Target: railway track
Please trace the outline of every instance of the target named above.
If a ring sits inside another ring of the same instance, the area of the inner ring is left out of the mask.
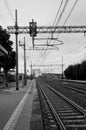
[[[67,82],[63,80],[62,82],[62,80],[58,83],[62,85],[63,83],[63,86],[76,91],[81,93],[86,94],[86,85],[85,84],[77,83],[73,83]]]
[[[68,89],[78,92],[82,94],[86,94],[86,85],[84,85],[77,83],[72,83],[74,84],[66,82],[62,80],[53,80],[54,84],[58,85],[62,87],[62,86]]]
[[[63,94],[67,97],[74,101],[75,102],[84,109],[86,110],[86,96],[85,91],[82,92],[78,87],[78,90],[76,90],[76,88],[75,87],[77,86],[74,86],[75,89],[71,88],[70,88],[69,84],[66,88],[66,84],[64,84],[64,83],[60,81],[60,84],[58,80],[49,79],[51,80],[47,79],[40,79],[51,86],[58,91]]]
[[[43,82],[42,82],[39,80],[37,80],[37,86],[40,98],[41,106],[43,121],[45,127],[43,128],[46,130],[86,130],[86,113],[83,109],[66,97],[52,88],[48,85]]]

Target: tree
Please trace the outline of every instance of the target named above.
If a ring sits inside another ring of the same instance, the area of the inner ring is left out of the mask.
[[[73,66],[71,64],[64,72],[64,73],[66,77],[66,78],[71,79],[72,79],[73,75]]]
[[[80,71],[81,79],[85,80],[86,78],[86,61],[83,61],[80,67]]]
[[[9,70],[10,69],[14,68],[16,64],[16,55],[14,50],[13,52],[12,44],[13,46],[13,42],[10,40],[10,36],[7,32],[5,28],[4,30],[0,25],[0,44],[8,51],[8,55],[1,56],[0,59],[0,66],[3,67],[5,73],[5,77],[7,78],[7,74]]]
[[[67,79],[80,80],[86,80],[86,61],[81,62],[83,63],[67,66],[69,67],[64,71],[65,76]]]

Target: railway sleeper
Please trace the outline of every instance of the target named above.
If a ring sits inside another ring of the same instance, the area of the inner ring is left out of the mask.
[[[60,130],[59,127],[58,127],[55,125],[47,126],[49,125],[45,126],[45,130]]]
[[[86,130],[86,124],[84,125],[80,125],[82,124],[78,125],[66,125],[66,128],[69,130]]]
[[[62,120],[66,119],[67,120],[80,119],[85,119],[85,117],[81,115],[82,116],[67,116],[69,117],[65,116],[61,117]]]
[[[64,108],[60,107],[62,108],[58,107],[57,110],[58,111],[70,111],[68,110],[73,111],[74,111],[74,109],[70,107],[71,108],[65,108],[67,107]]]
[[[76,113],[78,111],[74,110],[68,110],[64,111],[58,111],[58,113]]]
[[[82,115],[80,113],[76,112],[74,113],[58,113],[61,117],[64,116],[75,116]]]
[[[41,102],[40,102],[40,105],[41,105],[41,110],[42,110],[42,119],[43,119],[44,128],[45,128],[45,130],[61,130],[59,129],[59,125],[55,125],[57,124],[47,104],[46,100],[44,100],[45,99],[40,97],[40,100]],[[43,99],[43,100],[42,100]]]
[[[72,120],[65,120],[67,119],[63,120],[64,124],[67,125],[67,124],[70,125],[68,124],[72,125],[76,124],[78,125],[82,124],[80,125],[85,125],[86,124],[86,120],[78,120],[80,119]]]
[[[66,105],[61,102],[59,105],[58,103],[57,101],[56,105],[57,105],[59,106],[57,106],[58,110],[66,110],[64,111],[69,110],[74,110],[74,108],[70,106],[68,105],[70,104]],[[58,98],[58,100],[59,100],[59,99]]]

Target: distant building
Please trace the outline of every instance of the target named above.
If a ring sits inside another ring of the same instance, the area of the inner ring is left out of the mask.
[[[41,70],[39,69],[33,69],[33,73],[35,76],[36,77],[40,76],[41,74]]]

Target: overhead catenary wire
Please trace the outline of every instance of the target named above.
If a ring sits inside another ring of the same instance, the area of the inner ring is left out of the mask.
[[[66,8],[69,1],[70,0],[66,0],[66,1],[62,10],[57,21],[55,26],[59,26],[58,25],[63,15],[63,13],[64,13]],[[56,29],[56,27],[53,32],[54,33]],[[58,37],[57,36],[57,38],[58,38]]]
[[[75,7],[78,1],[79,0],[76,0],[74,4],[69,13],[63,25],[64,26],[67,22],[69,18]],[[81,39],[80,42],[78,43],[81,43]],[[74,48],[75,50],[75,45]],[[76,46],[77,46],[77,45],[76,44]],[[78,45],[78,47],[79,47],[79,46]]]
[[[11,10],[8,4],[7,0],[4,0],[4,2],[8,11],[11,18],[14,23],[14,18],[12,14]]]
[[[63,3],[63,0],[62,0],[60,4],[59,8],[56,14],[56,16],[52,26],[54,26],[58,16]]]
[[[58,16],[60,10],[63,3],[63,0],[62,0],[59,8],[55,19],[54,22],[55,24],[55,20],[56,22],[56,23],[55,26],[57,26],[59,23],[62,17],[63,13],[64,13],[66,8],[69,1],[70,0],[66,0],[66,2],[65,2],[62,10],[57,21],[56,20],[57,16]],[[54,33],[56,29],[57,28],[55,28],[54,31],[51,32]],[[53,25],[54,27],[54,23]],[[49,41],[49,43],[50,43],[50,42]]]
[[[65,10],[67,5],[69,1],[70,0],[66,0],[66,2],[65,2],[62,10],[57,21],[55,26],[57,26],[59,23]],[[59,12],[63,2],[62,0],[61,3],[57,13],[58,15],[58,11]],[[56,29],[53,29],[55,30],[51,33],[54,33]],[[49,44],[51,40],[48,42],[47,40],[48,44]],[[46,54],[48,55],[50,53]],[[57,16],[56,15],[56,17],[57,17]],[[55,24],[55,21],[54,22]],[[46,50],[47,50],[47,49],[46,48]],[[46,52],[45,51],[45,53],[46,53]],[[46,56],[46,57],[47,57],[47,56]]]
[[[59,23],[63,15],[63,13],[64,13],[66,8],[69,1],[70,0],[66,0],[66,1],[62,10],[57,21],[55,26],[57,26]],[[55,31],[55,30],[54,29],[54,31]]]
[[[61,2],[57,12],[56,15],[55,19],[52,25],[53,26],[55,26],[56,21],[59,15],[59,13],[63,3],[63,0],[61,0]],[[48,39],[47,41],[49,44],[51,40],[48,42]]]
[[[73,5],[66,19],[65,19],[63,26],[66,24],[69,18],[70,17],[78,1],[78,0],[75,1],[75,3]],[[59,19],[57,23],[59,23],[60,20]],[[67,2],[67,1],[66,2]],[[64,9],[63,9],[64,10]],[[60,15],[61,16],[61,15]],[[60,17],[61,18],[61,17]],[[57,37],[58,38],[58,37]],[[55,42],[55,41],[54,42]]]
[[[80,63],[85,60],[86,60],[85,53],[86,52],[83,53],[82,52],[78,53],[74,54],[75,55],[68,54],[65,56],[64,57],[64,64],[69,64],[67,66],[71,65],[72,63],[72,65],[75,64]],[[74,61],[74,59],[75,59],[75,60]],[[77,59],[79,60],[76,60]]]
[[[55,26],[55,23],[59,15],[59,13],[63,3],[63,0],[61,0],[61,2],[57,12],[56,15],[55,19],[52,26]],[[48,39],[47,41],[49,44],[51,40],[48,42]]]
[[[73,11],[78,1],[79,0],[76,0],[74,4],[69,13],[66,19],[65,20],[64,24],[62,25],[66,24]],[[46,58],[45,56],[44,59]]]
[[[67,22],[68,20],[75,7],[78,1],[78,0],[75,1],[75,2],[68,15],[64,22],[63,27]]]
[[[82,45],[84,38],[81,39],[79,42],[76,43],[76,46],[74,46],[74,48],[72,47],[71,50],[73,54],[74,52],[77,52],[77,50],[79,50],[80,47],[80,51],[83,46]],[[78,49],[76,50],[76,49]],[[78,46],[77,46],[78,45]]]
[[[83,59],[84,61],[84,57],[85,53],[80,53],[80,56],[78,53],[74,55],[67,55],[65,56],[65,60],[64,61],[69,63],[69,65],[73,64],[74,62],[79,63],[77,62],[82,62]],[[78,61],[76,61],[76,58],[78,58]],[[75,58],[75,62],[74,60]],[[67,59],[67,60],[66,61],[66,59]],[[72,63],[72,61],[73,61],[73,62]]]
[[[76,43],[80,45],[78,46],[79,47],[74,49],[75,50],[72,49],[73,50],[70,49],[72,53],[67,53],[65,57],[66,59],[64,60],[68,59],[67,60],[66,62],[70,62],[71,65],[72,63],[72,58],[73,60],[76,56],[78,59],[77,64],[79,62],[83,62],[81,61],[85,58],[84,57],[85,52],[83,51],[84,47],[81,48],[81,44],[79,43],[83,43],[80,41],[84,40],[82,39],[78,42]],[[75,49],[78,49],[80,46],[80,50],[75,51],[77,50]],[[74,52],[74,56],[73,54]],[[75,60],[75,62],[76,62],[76,61]]]
[[[56,26],[54,25],[56,21],[58,16],[63,3],[63,0],[61,2],[58,10],[54,21],[52,26]],[[48,47],[47,47],[45,52],[44,53],[44,57],[45,57],[46,53]],[[51,40],[49,40],[49,43],[47,39],[47,43],[49,44]],[[67,4],[68,0],[66,0],[65,5]],[[64,7],[63,6],[63,8],[64,8]],[[45,58],[44,58],[44,59],[45,59]]]
[[[75,7],[78,2],[78,0],[76,0],[73,5],[69,13],[64,22],[62,26],[64,26],[67,22],[73,11]],[[59,35],[59,34],[58,32],[57,39]],[[55,44],[55,41],[54,42]]]
[[[68,15],[63,25],[64,26],[67,22],[69,18],[75,7],[78,1],[79,0],[76,0]],[[76,47],[75,45],[73,50],[73,46],[71,49],[73,54],[76,50],[77,49],[79,48],[83,45],[81,44],[80,44],[83,39],[82,39],[77,43]],[[78,45],[78,46],[77,47],[77,45]]]
[[[84,40],[84,38],[82,38],[77,43],[73,43],[74,46],[74,48],[72,47],[69,48],[68,51],[66,50],[63,51],[64,53],[66,52],[66,53],[68,53],[68,54],[72,52],[72,55],[73,53],[76,53],[79,48],[81,49],[81,47],[84,47],[82,46],[82,41]],[[78,46],[75,46],[75,44],[77,44]],[[68,52],[70,52],[68,53]]]
[[[71,9],[69,13],[64,22],[62,26],[64,26],[67,22],[73,11],[78,1],[79,0],[76,0]],[[57,37],[57,39],[59,35],[58,33]],[[54,43],[55,43],[55,42],[54,41]]]
[[[1,19],[5,26],[7,26],[7,25],[2,15],[0,14]]]

